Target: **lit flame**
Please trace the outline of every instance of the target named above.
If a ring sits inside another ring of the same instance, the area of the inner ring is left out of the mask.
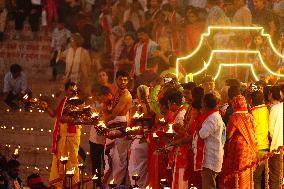
[[[67,175],[74,175],[75,171],[75,170],[74,166],[71,171],[67,171],[66,174]]]
[[[37,102],[39,100],[36,98],[32,98],[31,101],[33,102]]]
[[[56,97],[54,96],[56,95],[52,94],[52,98]]]
[[[141,126],[135,126],[131,127],[128,127],[126,128],[126,132],[133,131],[135,131],[141,129]]]
[[[169,128],[167,132],[165,133],[173,133],[173,127],[172,129],[173,124],[169,124]]]
[[[135,118],[139,118],[143,117],[144,113],[140,114],[138,112],[137,110],[133,116],[134,120]]]
[[[81,164],[78,165],[78,167],[83,167],[85,165],[81,163]]]
[[[163,182],[166,182],[166,179],[162,179],[159,181]]]
[[[97,112],[93,112],[91,116],[91,118],[94,118],[99,116],[99,114]]]
[[[92,107],[89,105],[87,106],[83,107],[86,109]]]
[[[98,178],[96,174],[92,177],[92,180],[98,180]]]
[[[67,156],[63,157],[65,156],[61,156],[60,161],[68,161],[69,159],[69,157]]]
[[[106,126],[104,122],[105,121],[98,121],[100,122],[96,125],[99,127],[106,128]]]
[[[153,133],[153,138],[158,138],[158,135],[155,133]]]
[[[27,94],[23,96],[23,99],[27,100],[28,98],[28,94]]]
[[[69,98],[69,100],[75,100],[80,98],[78,96],[74,96],[74,97]]]
[[[19,149],[17,148],[15,148],[14,155],[18,155],[19,153]]]
[[[133,176],[137,177],[139,175],[137,173]]]
[[[114,179],[112,179],[109,184],[114,184]]]
[[[164,116],[163,118],[160,118],[159,121],[161,122],[165,122]]]

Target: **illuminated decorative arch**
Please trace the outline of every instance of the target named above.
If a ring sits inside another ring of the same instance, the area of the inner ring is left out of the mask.
[[[269,42],[269,44],[274,53],[276,53],[279,57],[284,58],[284,55],[278,52],[278,51],[273,44],[270,35],[264,33],[264,28],[262,27],[251,27],[231,26],[209,26],[208,29],[207,33],[202,33],[200,41],[197,47],[193,52],[186,56],[177,58],[176,63],[176,74],[178,78],[179,66],[179,61],[188,59],[196,54],[201,47],[202,43],[203,45],[204,38],[209,36],[210,35],[212,30],[259,30],[261,31],[261,35],[267,38]],[[211,53],[208,62],[204,62],[204,65],[202,69],[194,73],[186,73],[186,81],[190,75],[191,78],[200,74],[207,69],[207,68],[211,63],[214,56],[214,54],[219,53],[250,53],[257,54],[261,63],[267,71],[271,74],[275,76],[282,77],[284,77],[284,74],[281,74],[273,72],[265,63],[260,52],[261,51],[251,50],[231,50],[219,49],[215,49],[211,51]],[[238,65],[243,63],[239,63],[236,65]],[[247,63],[246,63],[244,64],[249,64]]]
[[[217,72],[215,76],[214,75],[214,80],[216,80],[219,76],[221,72],[223,66],[224,67],[234,67],[239,66],[237,67],[241,66],[250,67],[250,69],[255,80],[258,81],[259,81],[259,79],[256,74],[253,66],[251,63],[222,63],[218,65],[220,66],[219,67]]]

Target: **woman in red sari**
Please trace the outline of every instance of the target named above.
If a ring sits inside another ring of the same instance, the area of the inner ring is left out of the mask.
[[[164,188],[160,185],[160,179],[167,179],[168,182],[171,183],[170,181],[171,179],[167,172],[168,158],[168,154],[166,153],[155,153],[156,150],[163,147],[167,144],[167,142],[163,136],[165,135],[163,127],[166,127],[161,125],[160,124],[158,120],[159,120],[157,117],[156,121],[155,126],[152,130],[150,135],[149,136],[148,154],[149,159],[149,163],[148,167],[150,168],[149,171],[148,175],[149,181],[149,186],[156,189],[160,189]],[[163,96],[159,101],[160,109],[163,116],[158,118],[164,118],[166,124],[167,123],[172,122],[173,116],[174,118],[174,113],[169,110],[167,103],[167,99]],[[158,139],[154,141],[153,134],[154,133],[158,134]]]
[[[241,170],[250,165],[256,160],[257,147],[255,133],[254,124],[252,115],[248,113],[246,100],[244,96],[238,95],[232,99],[232,105],[234,113],[230,117],[227,127],[227,140],[225,146],[225,153],[224,158],[223,169],[221,175],[221,184],[220,188],[231,189],[235,187],[235,172]],[[253,188],[253,184],[250,178],[251,176],[250,169],[246,169],[246,170],[238,174],[238,184],[240,189],[248,189]],[[227,176],[231,175],[231,177]]]

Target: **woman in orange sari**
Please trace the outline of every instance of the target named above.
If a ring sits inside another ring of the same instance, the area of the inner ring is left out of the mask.
[[[236,175],[235,172],[239,172],[238,175],[238,184],[240,189],[248,189],[253,188],[253,183],[251,183],[251,179],[250,168],[240,173],[239,171],[250,165],[256,160],[257,148],[253,119],[252,115],[248,113],[246,100],[244,96],[238,95],[232,99],[232,105],[234,113],[230,117],[227,127],[227,141],[225,145],[225,153],[224,158],[223,169],[221,175],[221,184],[220,188],[229,189],[235,188]]]

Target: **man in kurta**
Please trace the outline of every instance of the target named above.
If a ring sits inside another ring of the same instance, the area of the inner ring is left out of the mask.
[[[65,82],[70,81],[75,82],[78,86],[78,87],[81,91],[81,95],[84,97],[91,96],[91,80],[90,76],[91,66],[91,59],[90,55],[88,51],[82,47],[81,47],[83,43],[83,39],[81,35],[77,33],[72,35],[70,40],[71,44],[71,47],[63,52],[60,59],[64,59],[66,63],[65,78]]]
[[[67,101],[70,97],[74,96],[76,87],[75,83],[71,82],[67,82],[65,85],[65,95],[58,105],[55,111],[45,102],[40,103],[44,109],[45,108],[51,117],[56,117],[55,125],[53,130],[52,151],[53,156],[52,159],[52,163],[49,181],[51,185],[62,187],[61,183],[60,183],[63,179],[63,166],[60,162],[60,157],[68,157],[68,161],[66,165],[66,170],[70,171],[75,167],[75,171],[73,179],[73,183],[75,184],[79,181],[78,160],[78,152],[79,148],[81,131],[80,132],[81,126],[74,124],[74,119],[66,114],[69,107],[70,107],[70,103]]]
[[[139,28],[137,31],[137,35],[139,40],[138,44],[135,46],[134,51],[134,66],[132,72],[136,77],[140,75],[146,71],[147,69],[147,67],[148,59],[151,58],[153,51],[156,50],[156,49],[158,45],[152,40],[151,40],[147,31],[145,28]]]

